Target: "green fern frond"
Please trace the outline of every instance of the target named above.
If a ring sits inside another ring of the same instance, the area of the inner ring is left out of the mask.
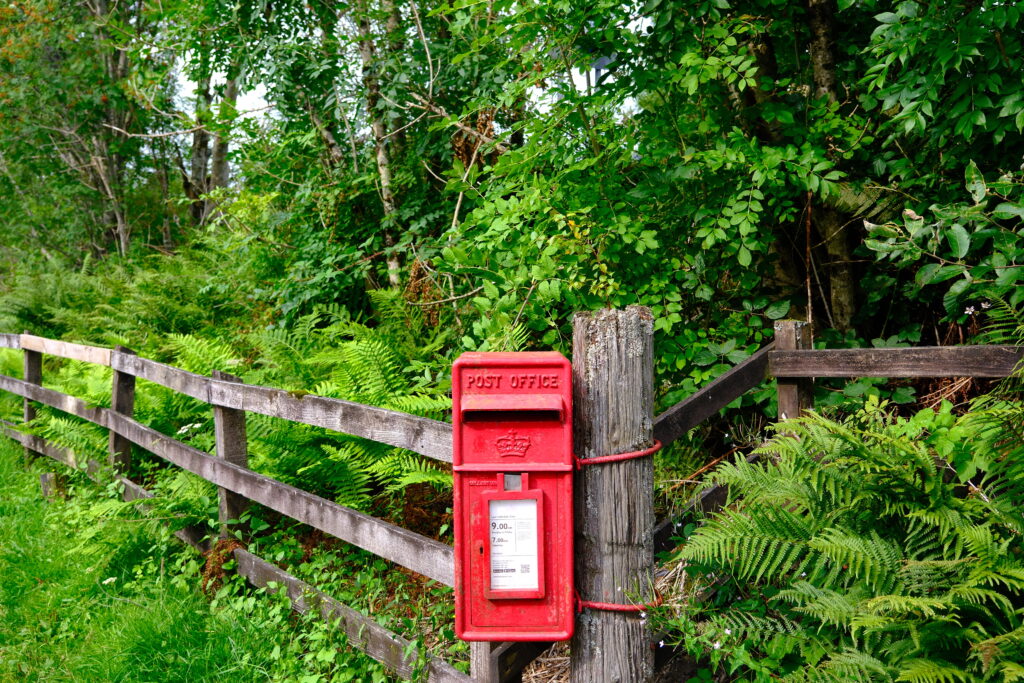
[[[856,596],[825,588],[818,587],[806,581],[795,581],[790,588],[779,592],[778,597],[781,601],[791,604],[795,612],[812,616],[823,623],[841,627],[849,625],[857,615],[857,603]]]
[[[978,343],[989,344],[997,344],[1016,343],[1024,338],[1024,310],[1019,310],[1013,306],[1006,300],[1001,297],[991,297],[992,307],[988,310],[986,323],[981,333],[978,337]]]
[[[826,680],[846,683],[854,681],[893,681],[889,668],[878,658],[860,650],[847,649],[833,655],[814,670],[815,675],[812,680]]]
[[[808,551],[812,530],[804,519],[782,508],[770,507],[756,507],[750,515],[731,510],[724,511],[722,517],[709,523],[683,547],[683,559],[705,563],[712,562],[729,566],[738,577],[759,579],[767,574],[773,575],[781,569],[785,571],[797,565]]]
[[[835,529],[826,529],[817,537],[810,541],[809,545],[834,563],[845,567],[851,576],[864,581],[877,591],[888,592],[895,586],[903,557],[898,547],[882,538],[872,529],[866,536]]]
[[[992,679],[1003,663],[1024,659],[1020,633],[1024,592],[1024,512],[1018,502],[1024,498],[1024,410],[1005,402],[988,401],[980,413],[961,418],[948,413],[922,413],[910,420],[883,413],[878,403],[840,423],[815,415],[786,422],[786,432],[759,450],[768,456],[755,465],[741,460],[721,467],[716,480],[730,487],[730,504],[697,529],[679,552],[693,571],[732,577],[754,595],[762,594],[765,608],[801,626],[799,636],[815,639],[826,650],[804,655],[808,665],[788,680],[891,680],[956,682]],[[742,622],[743,607],[717,608],[714,619]],[[768,648],[767,636],[751,635],[752,641]],[[947,465],[942,455],[951,453],[959,459]]]
[[[337,447],[325,444],[322,448],[329,458],[331,466],[328,470],[317,463],[316,467],[322,476],[327,476],[331,485],[333,499],[340,504],[356,509],[366,510],[370,497],[370,477],[364,470],[362,460],[348,443]]]
[[[896,679],[897,682],[918,683],[966,683],[972,679],[963,669],[938,660],[926,659],[914,659],[905,663]]]
[[[167,347],[172,354],[176,365],[182,369],[199,374],[209,375],[215,370],[223,370],[228,371],[242,364],[235,351],[229,344],[219,340],[207,338],[199,338],[191,334],[172,334],[167,336]]]
[[[1003,677],[1002,679],[1003,683],[1016,683],[1024,680],[1024,665],[1013,662],[1005,662],[1000,665],[1000,672]]]
[[[34,431],[48,441],[73,452],[79,465],[83,467],[90,458],[104,463],[107,455],[109,437],[107,431],[101,427],[75,418],[61,417],[49,413],[38,418]]]
[[[713,629],[717,632],[730,634],[731,637],[739,639],[750,637],[756,637],[769,638],[777,635],[796,636],[803,636],[802,627],[796,622],[782,615],[761,615],[754,612],[738,611],[729,611],[716,616],[713,623]]]
[[[872,615],[884,615],[900,617],[912,616],[930,619],[937,618],[949,608],[950,603],[942,598],[930,598],[901,595],[881,595],[866,600],[861,603],[861,609]]]

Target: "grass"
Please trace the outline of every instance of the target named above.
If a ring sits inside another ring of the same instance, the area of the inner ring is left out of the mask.
[[[382,681],[387,678],[379,664],[346,648],[343,635],[321,622],[296,617],[284,596],[251,591],[238,580],[227,581],[212,603],[198,589],[203,558],[177,543],[161,524],[141,518],[110,489],[105,490],[72,473],[67,500],[45,501],[39,491],[39,473],[59,466],[41,460],[26,467],[20,446],[4,439],[0,441],[0,681],[262,681]]]

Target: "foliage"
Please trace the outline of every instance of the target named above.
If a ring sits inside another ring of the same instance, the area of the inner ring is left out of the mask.
[[[989,182],[977,165],[971,162],[965,171],[965,188],[972,201],[930,206],[925,216],[910,210],[904,211],[902,224],[870,225],[872,238],[865,243],[881,259],[892,263],[902,270],[916,269],[913,280],[904,285],[903,292],[906,296],[927,301],[936,296],[927,294],[937,285],[942,285],[941,303],[948,320],[962,323],[981,310],[990,308],[993,301],[1002,300],[1011,307],[1019,307],[1024,300],[1024,289],[1019,285],[1024,278],[1024,249],[1021,238],[1024,227],[1024,176],[1020,172],[1004,173]]]
[[[1024,521],[1017,503],[1024,491],[1019,432],[1021,405],[995,401],[963,417],[954,416],[948,403],[936,412],[926,409],[907,419],[890,416],[885,403],[869,400],[861,411],[840,423],[815,415],[786,423],[786,431],[760,449],[762,459],[754,464],[740,458],[714,475],[715,482],[728,485],[733,503],[690,536],[681,553],[694,576],[730,576],[747,598],[727,606],[710,609],[699,631],[689,627],[688,644],[698,650],[707,646],[715,659],[757,681],[785,673],[785,680],[846,680],[935,681],[1012,680],[1024,651],[1020,605],[1024,589],[1024,554],[1020,539]]]
[[[245,382],[334,397],[439,419],[447,414],[450,359],[442,355],[451,336],[444,328],[429,326],[423,312],[393,292],[381,290],[370,293],[374,322],[361,322],[340,306],[325,308],[296,319],[291,326],[249,330],[238,313],[245,303],[237,291],[218,286],[208,270],[215,257],[198,251],[191,255],[157,256],[130,269],[102,262],[64,278],[47,268],[26,269],[1,299],[10,329],[29,329],[38,334],[107,345],[123,343],[142,355],[205,375],[219,369],[239,376]],[[254,414],[248,420],[248,442],[252,466],[258,471],[365,511],[381,496],[393,496],[412,483],[450,489],[450,473],[435,462],[399,449],[305,425]],[[149,426],[208,452],[214,448],[212,414],[207,405],[166,388],[142,382],[136,396],[135,417]],[[104,460],[108,441],[104,429],[44,407],[32,430],[88,459]],[[98,405],[109,405],[111,370],[83,363],[47,358],[44,374],[48,385]],[[193,515],[202,519],[207,508],[197,488]],[[44,300],[39,291],[49,291],[58,295]]]
[[[6,440],[0,446],[0,570],[5,578],[0,587],[0,679],[35,681],[96,680],[147,681],[212,681],[230,679],[292,681],[387,680],[379,665],[345,647],[339,632],[316,620],[293,621],[287,596],[276,594],[269,600],[256,600],[237,581],[227,585],[213,605],[198,591],[202,558],[180,547],[161,524],[139,517],[132,506],[119,501],[116,490],[97,488],[72,474],[70,498],[46,503],[38,496],[39,467],[21,468],[21,448]]]
[[[446,302],[429,310],[432,323],[456,330],[446,349],[567,347],[571,313],[606,305],[646,304],[656,315],[658,372],[665,392],[689,393],[768,340],[770,320],[804,313],[860,342],[917,328],[930,340],[939,318],[960,319],[982,281],[1008,292],[1017,279],[1012,245],[1015,161],[1021,153],[1024,104],[1016,74],[1024,53],[1019,37],[1020,9],[1011,3],[859,0],[805,5],[767,0],[718,1],[422,3],[366,0],[345,5],[293,1],[237,6],[217,0],[119,6],[105,18],[71,5],[56,13],[48,0],[32,0],[3,11],[3,30],[21,37],[3,47],[4,101],[17,125],[0,137],[7,164],[0,201],[7,244],[46,249],[43,258],[79,271],[82,251],[111,252],[111,215],[120,215],[131,238],[123,277],[194,282],[166,312],[139,295],[105,316],[154,315],[170,331],[186,335],[243,309],[253,313],[243,327],[291,326],[313,311],[340,304],[356,315],[373,310],[368,292],[389,282],[417,303]],[[54,128],[108,145],[119,189],[109,196],[65,157],[82,146]],[[887,237],[868,237],[862,221],[898,232],[893,221],[903,207],[911,243],[886,264],[867,264],[861,256]],[[216,149],[227,151],[235,180],[198,197],[204,165]],[[978,168],[988,174],[989,207],[958,207],[954,182],[967,173],[974,193],[980,188]],[[227,93],[232,87],[266,101],[274,115],[246,114]],[[204,202],[216,209],[194,226],[184,226],[184,214]],[[888,301],[895,288],[925,305],[906,311]],[[959,288],[943,301],[926,292],[931,281]],[[928,264],[920,249],[942,258],[912,282],[908,274]],[[40,280],[40,290],[74,297],[57,282]],[[142,259],[159,240],[174,256]],[[935,205],[935,226],[914,223]],[[181,260],[206,271],[178,269]]]

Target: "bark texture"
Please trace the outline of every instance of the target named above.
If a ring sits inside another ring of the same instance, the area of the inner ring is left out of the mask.
[[[359,38],[359,50],[362,64],[363,82],[366,89],[367,109],[375,144],[375,155],[380,183],[380,194],[384,216],[384,223],[389,224],[395,220],[396,208],[391,158],[388,147],[388,133],[386,123],[381,108],[381,94],[375,44],[367,7],[364,3],[360,8],[356,22]],[[392,252],[387,258],[390,285],[396,287],[400,285],[400,262],[398,256]],[[384,228],[384,244],[390,250],[397,242],[394,232],[391,228]],[[389,12],[388,16],[390,23],[393,13]]]
[[[581,459],[643,449],[653,444],[653,321],[649,309],[634,305],[625,310],[605,310],[575,315],[573,340],[574,448]],[[619,462],[581,467],[576,477],[575,505],[576,525],[576,585],[582,600],[621,604],[647,604],[653,600],[653,462],[651,456]],[[573,683],[612,683],[645,681],[652,675],[654,662],[650,631],[641,612],[626,613],[587,608],[578,616],[571,651],[571,675]]]

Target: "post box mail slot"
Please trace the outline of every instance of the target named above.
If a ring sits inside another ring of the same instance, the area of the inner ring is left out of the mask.
[[[574,620],[572,494],[573,459],[572,446],[571,368],[567,359],[555,352],[523,353],[471,353],[462,355],[453,366],[453,454],[455,493],[456,633],[463,640],[563,640],[571,637]]]

